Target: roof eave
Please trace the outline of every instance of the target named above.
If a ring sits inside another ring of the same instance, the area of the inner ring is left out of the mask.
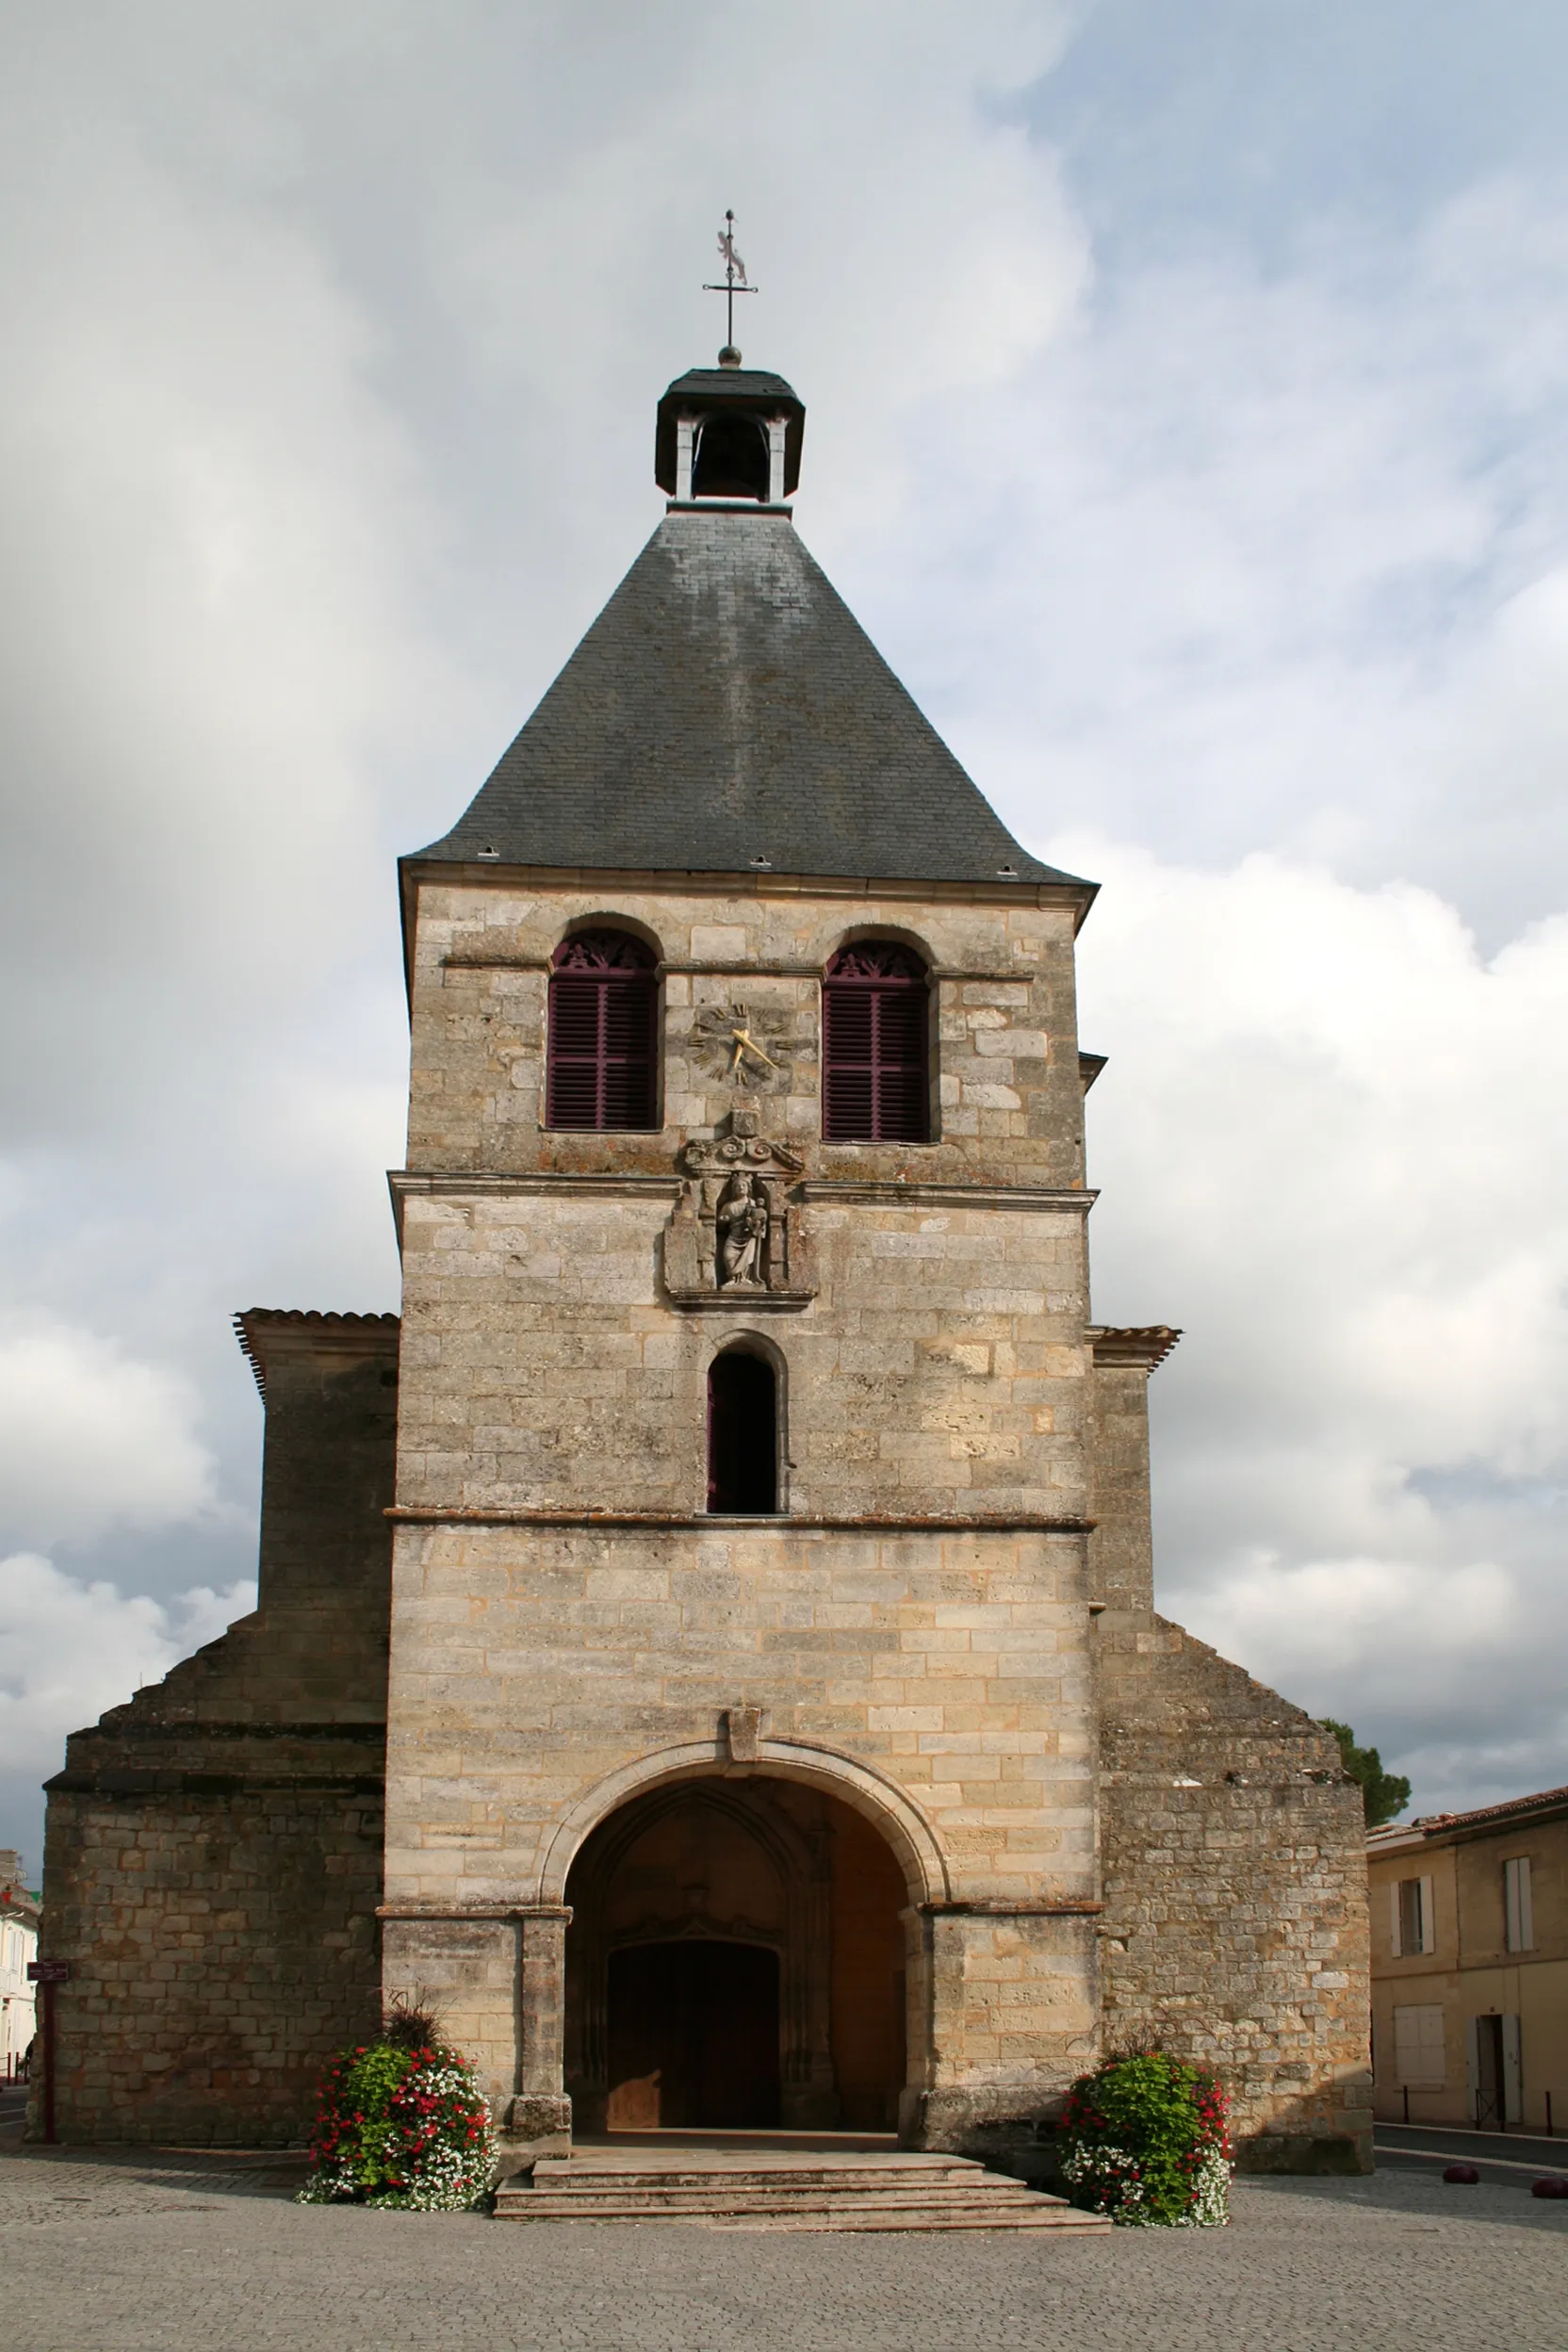
[[[1076,935],[1102,886],[1071,875],[1029,879],[908,877],[776,871],[537,865],[495,858],[447,858],[417,852],[398,860],[404,916],[405,971],[411,964],[417,890],[421,883],[440,881],[482,888],[522,883],[534,887],[685,888],[719,894],[807,894],[936,899],[955,903],[1054,906],[1072,909]]]

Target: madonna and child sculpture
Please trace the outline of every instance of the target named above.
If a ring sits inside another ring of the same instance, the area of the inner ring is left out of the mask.
[[[760,1177],[738,1169],[731,1175],[720,1198],[715,1214],[718,1232],[718,1280],[721,1285],[764,1286],[763,1260],[769,1227],[768,1202]]]
[[[730,1116],[728,1135],[689,1141],[679,1157],[682,1180],[677,1207],[663,1236],[663,1287],[672,1303],[684,1306],[761,1303],[786,1308],[802,1307],[817,1293],[799,1202],[789,1197],[804,1169],[800,1155],[786,1145],[761,1136],[756,1106],[740,1102]]]

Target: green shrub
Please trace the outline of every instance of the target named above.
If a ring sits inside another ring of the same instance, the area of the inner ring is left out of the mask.
[[[341,2052],[322,2077],[316,2128],[309,2146],[314,2171],[298,2197],[306,2204],[343,2201],[425,2211],[467,2210],[482,2200],[494,2183],[497,2150],[490,2110],[461,2056],[439,2043],[433,2018],[420,2010],[399,2010],[389,2015],[381,2040]]]
[[[1127,2226],[1222,2227],[1228,2219],[1228,2195],[1232,2165],[1225,2094],[1215,2079],[1184,2061],[1157,2050],[1115,2059],[1071,2085],[1058,2133],[1062,2168],[1073,2201]]]

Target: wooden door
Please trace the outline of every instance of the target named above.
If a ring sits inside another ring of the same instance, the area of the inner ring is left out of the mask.
[[[779,1967],[776,1953],[763,1947],[717,1941],[682,1940],[632,1946],[611,1953],[608,1986],[611,2128],[776,2128],[779,2117]]]

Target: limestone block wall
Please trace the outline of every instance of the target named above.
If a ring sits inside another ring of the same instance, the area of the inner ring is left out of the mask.
[[[65,1770],[50,1783],[44,1865],[45,1950],[72,1968],[57,1995],[57,2125],[61,2139],[277,2144],[302,2136],[319,2067],[334,2050],[375,2025],[379,1998],[386,1648],[398,1330],[395,1317],[247,1316],[248,1349],[268,1385],[258,1610],[68,1743]]]
[[[398,1502],[408,1509],[699,1511],[706,1498],[706,1375],[714,1350],[743,1335],[760,1338],[784,1384],[786,1507],[791,1512],[965,1511],[1085,1514],[1084,1421],[1091,1356],[1084,1343],[1086,1194],[1044,1194],[1037,1203],[984,1205],[887,1186],[802,1187],[820,1290],[805,1313],[781,1313],[761,1297],[739,1312],[676,1312],[661,1284],[661,1243],[678,1198],[674,1175],[645,1186],[447,1179],[403,1198],[404,1327]]]
[[[380,2011],[375,1909],[380,1891],[383,1750],[379,1732],[368,1725],[356,1736],[188,1734],[160,1740],[138,1723],[135,1736],[76,1735],[66,1772],[52,1786],[44,1867],[50,1955],[71,1960],[72,1979],[57,1992],[59,2070],[56,2124],[61,2140],[259,2145],[297,2142],[308,2127],[315,2081],[330,2051],[373,2028]]]
[[[536,888],[473,868],[419,881],[412,937],[413,1067],[407,1165],[416,1169],[605,1171],[667,1165],[667,1150],[645,1136],[546,1134],[542,1121],[548,959],[567,931],[599,922],[633,928],[657,951],[662,974],[663,1126],[667,1137],[712,1131],[733,1102],[729,1008],[744,1004],[749,1030],[776,1068],[753,1067],[747,1082],[761,1102],[766,1131],[811,1150],[813,1173],[1083,1184],[1082,1112],[1072,961],[1074,907],[1028,890],[988,905],[979,891],[865,896],[760,876],[750,889],[727,877],[677,890],[636,876],[542,878]],[[820,1144],[820,978],[828,960],[848,939],[872,934],[905,939],[933,970],[933,1141],[923,1146]]]
[[[1165,1326],[1126,1329],[1091,1326],[1087,1333],[1093,1366],[1087,1400],[1091,1511],[1095,1523],[1089,1544],[1089,1572],[1092,1598],[1109,1607],[1149,1609],[1154,1601],[1147,1383],[1150,1376],[1174,1346],[1181,1334]]]
[[[1232,2092],[1239,2160],[1244,2169],[1352,2170],[1371,2169],[1367,1919],[1362,1796],[1342,1772],[1336,1742],[1309,1718],[1178,1627],[1148,1611],[1107,1611],[1099,1621],[1102,1886],[1101,1963],[1105,2049],[1163,2046],[1216,2068]]]
[[[1083,1925],[1095,1893],[1092,1732],[1082,1535],[854,1532],[807,1524],[712,1522],[671,1529],[403,1525],[397,1543],[389,1755],[386,1953],[391,1983],[433,1982],[498,2104],[517,2093],[514,1916],[562,1900],[566,1866],[582,1838],[624,1798],[662,1777],[733,1769],[725,1719],[753,1707],[760,1718],[754,1769],[825,1787],[876,1823],[904,1867],[912,1920],[912,2048],[923,2090],[1029,2104],[1076,2071],[1095,2028]],[[962,2028],[932,2038],[929,1971],[958,1968]],[[448,1963],[441,1921],[460,1921]]]

